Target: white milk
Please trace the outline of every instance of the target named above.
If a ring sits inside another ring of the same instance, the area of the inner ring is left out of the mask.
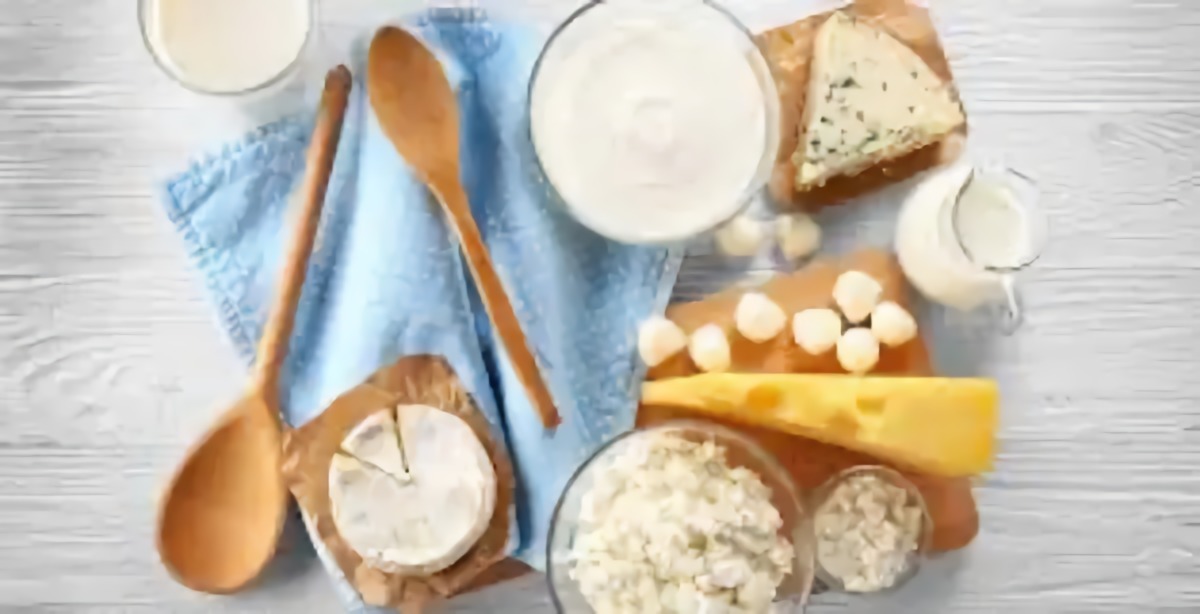
[[[563,30],[544,53],[530,96],[532,138],[545,174],[578,219],[600,234],[629,243],[661,242],[684,238],[707,230],[730,218],[744,205],[750,193],[764,183],[776,145],[777,100],[764,62],[746,34],[716,10],[696,0],[636,8],[636,3],[611,2],[595,5]]]
[[[962,192],[951,220],[960,246],[969,258],[978,265],[991,270],[1010,271],[1018,269],[1028,263],[1031,256],[1032,244],[1026,211],[1010,188],[994,177],[980,176],[967,185]]]
[[[189,87],[207,93],[227,94],[252,90],[268,84],[287,71],[298,58],[307,40],[313,19],[311,3],[307,0],[143,0],[142,19],[147,43],[167,71]]]
[[[1004,300],[1006,291],[1006,275],[1028,264],[1036,254],[1026,210],[1011,190],[996,178],[984,177],[970,183],[955,206],[955,198],[971,171],[970,165],[961,164],[932,175],[915,189],[904,204],[897,223],[896,248],[899,261],[909,281],[929,300],[967,312],[989,302]]]

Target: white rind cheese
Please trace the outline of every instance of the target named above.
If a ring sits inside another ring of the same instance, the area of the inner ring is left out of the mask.
[[[396,422],[392,412],[385,410],[372,414],[358,424],[344,440],[341,445],[342,450],[362,462],[378,469],[385,473],[403,479],[407,479],[408,471],[400,445]]]
[[[355,428],[360,437],[348,437],[342,453],[336,454],[330,466],[329,485],[333,519],[340,535],[370,565],[385,572],[418,575],[432,574],[447,568],[463,556],[487,530],[496,505],[497,476],[485,449],[468,424],[457,416],[428,406],[410,405],[397,407],[395,419],[369,417],[370,426]],[[401,442],[406,471],[399,475],[359,455],[378,451],[382,437]],[[389,432],[374,426],[390,424],[396,429]]]
[[[805,191],[821,186],[831,177],[855,175],[882,161],[899,157],[941,140],[966,122],[961,106],[951,88],[911,49],[887,33],[842,12],[835,12],[820,28],[815,38],[812,66],[804,114],[802,142],[794,156],[797,171],[796,189]]]

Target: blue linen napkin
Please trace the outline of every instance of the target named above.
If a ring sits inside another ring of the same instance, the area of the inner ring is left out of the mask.
[[[542,427],[488,321],[443,214],[384,137],[366,101],[364,84],[357,78],[299,311],[281,390],[286,420],[296,427],[316,416],[329,402],[379,368],[406,354],[435,353],[446,357],[508,445],[518,476],[516,556],[541,570],[552,507],[573,470],[606,439],[632,426],[641,372],[636,359],[635,326],[640,319],[665,307],[678,270],[681,250],[620,245],[593,234],[567,216],[541,179],[528,137],[526,99],[528,76],[545,38],[519,25],[486,22],[470,11],[436,11],[425,14],[410,25],[440,56],[458,95],[462,121],[463,174],[475,217],[553,394],[564,423],[553,434]],[[194,165],[165,185],[164,204],[240,357],[250,364],[273,292],[280,258],[291,231],[291,194],[302,174],[312,117],[286,119],[266,126]],[[353,73],[364,74],[361,48]]]

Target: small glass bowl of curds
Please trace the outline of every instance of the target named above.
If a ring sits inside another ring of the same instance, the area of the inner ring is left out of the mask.
[[[813,525],[815,541],[815,571],[817,582],[827,590],[855,594],[877,594],[896,591],[917,575],[923,561],[929,554],[933,531],[933,522],[924,498],[916,486],[899,472],[888,467],[871,465],[851,467],[833,476],[812,494],[809,507],[814,512]]]

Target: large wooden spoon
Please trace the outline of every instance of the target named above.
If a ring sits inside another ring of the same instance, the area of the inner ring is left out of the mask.
[[[376,33],[369,50],[367,84],[369,100],[384,133],[441,204],[458,236],[470,270],[479,289],[486,312],[498,333],[517,374],[545,428],[554,428],[559,422],[557,411],[502,284],[497,274],[472,215],[468,198],[460,177],[459,123],[456,97],[439,61],[421,42],[404,30],[385,26]]]
[[[217,423],[189,453],[165,491],[158,520],[157,544],[162,562],[175,579],[191,589],[212,593],[236,592],[258,576],[275,553],[287,507],[287,493],[282,474],[281,422],[279,415],[279,375],[285,359],[308,262],[313,247],[352,83],[349,71],[341,65],[328,73],[321,105],[307,159],[302,195],[303,206],[284,264],[276,297],[260,343],[255,371],[247,394],[224,413]]]

